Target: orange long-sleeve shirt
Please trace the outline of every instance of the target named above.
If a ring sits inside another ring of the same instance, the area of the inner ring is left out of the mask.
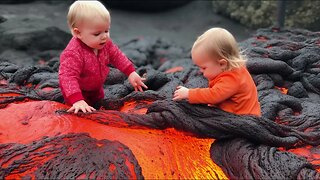
[[[258,96],[256,87],[252,78],[250,74],[244,66],[240,68],[232,69],[233,70],[223,72],[215,78],[209,82],[209,88],[200,88],[190,89],[188,98],[190,103],[197,104],[209,104],[214,105],[219,108],[225,111],[237,114],[247,114],[261,116],[261,112],[260,105],[258,101]]]

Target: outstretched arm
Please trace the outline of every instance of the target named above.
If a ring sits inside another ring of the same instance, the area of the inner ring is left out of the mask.
[[[116,45],[110,40],[107,45],[107,49],[109,54],[110,60],[110,64],[112,65],[128,76],[133,72],[135,71],[135,69],[133,64],[118,47],[117,45]]]
[[[224,101],[234,95],[239,89],[239,83],[237,78],[231,75],[227,75],[222,77],[221,77],[219,81],[218,81],[210,88],[202,88],[190,89],[189,92],[189,102],[195,104],[218,104]]]
[[[89,112],[91,112],[95,110],[94,108],[90,106],[84,101],[78,81],[79,81],[81,71],[83,64],[80,57],[76,52],[70,51],[65,51],[61,54],[60,58],[59,75],[59,82],[61,90],[64,93],[66,97],[65,101],[70,104],[72,104],[72,107],[67,111],[70,112],[78,113],[79,110],[83,111],[84,113]]]
[[[135,71],[134,65],[133,64],[121,51],[117,46],[110,41],[108,45],[108,49],[110,56],[110,64],[111,64],[118,69],[128,76],[128,79],[131,85],[134,87],[135,91],[139,91],[138,90],[142,92],[144,90],[141,88],[149,88],[142,82],[146,79],[145,78],[141,78]]]
[[[84,99],[82,95],[80,87],[78,82],[80,77],[80,74],[82,69],[83,63],[78,53],[73,51],[65,51],[61,54],[60,58],[59,75],[59,84],[62,92],[65,94],[67,103],[72,104],[80,100]]]

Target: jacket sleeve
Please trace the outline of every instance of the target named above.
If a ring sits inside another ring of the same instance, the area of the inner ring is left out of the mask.
[[[79,84],[79,80],[81,72],[83,66],[83,62],[80,57],[80,56],[77,52],[71,51],[64,51],[60,56],[59,77],[59,82],[61,90],[65,95],[67,99],[67,102],[73,104],[78,101],[84,99],[82,95],[81,90]]]
[[[133,63],[129,60],[121,50],[110,40],[108,44],[108,51],[110,59],[110,64],[112,65],[128,76],[135,70]]]
[[[239,90],[240,84],[238,78],[232,74],[228,74],[221,76],[217,82],[210,88],[200,88],[190,89],[189,92],[189,102],[193,104],[214,104],[212,105],[218,104],[229,98],[235,94]]]

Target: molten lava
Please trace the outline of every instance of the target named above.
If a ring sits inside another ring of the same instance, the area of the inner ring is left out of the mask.
[[[283,94],[287,94],[288,93],[288,89],[284,87],[279,87],[275,86],[276,89],[280,90]]]
[[[290,149],[279,148],[279,150],[291,152],[297,155],[304,157],[315,166],[317,171],[320,172],[320,155],[319,146],[312,146],[308,145],[306,146]]]
[[[90,137],[100,140],[106,139],[110,141],[118,141],[128,147],[133,153],[142,169],[143,176],[147,179],[185,178],[190,179],[196,178],[203,179],[227,179],[222,171],[210,158],[209,150],[211,145],[214,140],[210,139],[201,139],[187,135],[174,129],[159,130],[147,129],[134,129],[111,126],[101,124],[73,114],[60,114],[58,110],[66,109],[70,107],[56,102],[44,101],[33,101],[18,104],[12,103],[5,108],[0,110],[1,121],[0,126],[0,144],[13,143],[27,144],[39,141],[43,136],[52,137],[59,135],[66,135],[69,133],[89,133]],[[137,105],[132,102],[128,102],[120,111],[128,112]],[[7,178],[16,177],[21,177],[27,173],[17,171],[12,172],[15,176],[7,176]],[[43,157],[39,157],[39,163],[47,159]],[[137,113],[143,113],[145,109],[141,108]],[[38,168],[31,168],[28,173],[36,170]],[[8,161],[6,165],[11,164]],[[97,144],[98,147],[102,145]]]
[[[166,70],[165,73],[173,73],[183,71],[183,67],[179,66],[177,67],[176,67]]]

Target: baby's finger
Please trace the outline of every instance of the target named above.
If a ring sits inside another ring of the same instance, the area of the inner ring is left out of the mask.
[[[143,92],[143,90],[141,86],[138,86],[139,91],[142,92]]]
[[[84,107],[84,110],[89,113],[92,112],[90,106],[86,106],[88,107]]]
[[[183,86],[177,86],[176,88],[177,90],[181,88]]]
[[[87,111],[85,107],[81,107],[81,109],[83,113],[87,113]]]
[[[71,112],[74,111],[74,107],[72,107],[68,109],[67,112]]]
[[[147,79],[145,78],[141,78],[141,81],[145,81]]]
[[[92,113],[92,112],[96,111],[96,109],[90,106],[89,106],[87,107],[86,108],[86,109],[88,113]]]
[[[79,110],[79,108],[75,108],[74,114],[77,114]]]
[[[174,97],[172,100],[176,101],[179,100],[179,97]]]
[[[148,89],[148,87],[142,82],[139,84],[146,89]]]
[[[139,91],[138,90],[136,86],[134,87],[135,91]]]

